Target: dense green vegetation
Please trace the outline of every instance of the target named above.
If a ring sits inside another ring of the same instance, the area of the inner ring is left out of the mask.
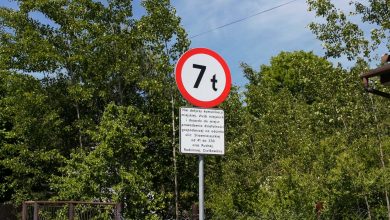
[[[58,1],[19,1],[20,11],[0,7],[0,203],[11,203],[17,206],[24,200],[53,200],[118,201],[124,203],[123,216],[132,219],[163,219],[184,218],[197,202],[197,157],[178,154],[178,107],[186,105],[176,89],[172,74],[175,61],[189,46],[185,31],[168,0],[146,0],[141,2],[147,13],[138,19],[133,18],[131,1],[110,0],[105,4],[90,0]],[[307,51],[282,52],[257,70],[243,63],[242,70],[249,81],[242,95],[236,87],[220,108],[224,109],[226,118],[226,155],[221,157],[206,157],[206,212],[209,219],[313,219],[319,216],[324,219],[383,219],[389,216],[390,105],[388,100],[365,93],[358,75],[368,70],[368,66],[361,58],[349,71]],[[333,8],[322,1],[308,1],[312,10],[318,9],[320,17]],[[33,13],[40,12],[51,22],[44,23],[34,18]],[[338,47],[339,54],[330,51],[328,55],[358,55]],[[178,213],[175,212],[175,177],[178,183]],[[30,75],[37,73],[45,75],[40,80]],[[382,27],[385,32],[389,30],[386,21]]]
[[[369,215],[376,220],[387,217],[386,194],[389,183],[388,177],[389,173],[388,166],[390,149],[389,134],[389,103],[382,99],[367,94],[362,90],[358,75],[364,70],[365,66],[358,66],[350,71],[346,71],[339,67],[335,68],[326,60],[310,53],[300,51],[291,53],[282,52],[272,59],[270,66],[262,66],[258,72],[245,65],[243,67],[249,81],[245,95],[245,106],[240,116],[242,122],[233,139],[229,140],[228,152],[221,165],[220,178],[216,181],[209,179],[210,189],[210,197],[208,204],[214,216],[218,219],[313,219],[316,215],[315,205],[322,207],[318,214],[327,219],[366,219]]]
[[[344,55],[350,60],[354,60],[358,58],[367,60],[378,59],[377,49],[387,48],[390,51],[390,4],[389,0],[366,0],[368,1],[354,0],[340,2],[329,0],[307,0],[310,11],[314,11],[317,17],[323,18],[321,22],[312,22],[309,26],[318,39],[322,41],[327,57],[339,57]],[[341,4],[349,4],[349,10],[342,10],[338,7],[336,7]]]

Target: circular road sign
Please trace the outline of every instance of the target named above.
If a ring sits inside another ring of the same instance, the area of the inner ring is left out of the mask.
[[[185,99],[195,106],[207,108],[216,106],[223,102],[229,94],[231,86],[231,76],[228,66],[222,57],[212,50],[205,48],[195,48],[189,50],[183,54],[177,62],[175,72],[176,82],[179,90]]]

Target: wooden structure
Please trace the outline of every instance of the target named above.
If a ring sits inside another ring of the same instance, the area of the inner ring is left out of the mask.
[[[22,220],[30,220],[53,219],[83,220],[96,219],[104,219],[121,220],[121,203],[105,202],[91,202],[69,201],[24,201],[22,208]]]
[[[366,91],[374,94],[388,98],[390,98],[390,94],[388,93],[383,92],[371,87],[369,79],[373,77],[379,77],[382,85],[389,86],[390,84],[390,57],[388,54],[384,54],[381,59],[383,66],[379,67],[368,72],[360,76],[363,80],[364,86]]]

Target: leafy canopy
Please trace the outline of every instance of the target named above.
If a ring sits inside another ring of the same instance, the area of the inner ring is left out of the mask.
[[[324,49],[326,50],[326,56],[331,57],[339,57],[344,55],[350,60],[356,60],[358,57],[370,59],[372,56],[377,54],[376,50],[380,47],[386,47],[390,52],[390,1],[386,0],[370,0],[366,1],[352,0],[348,1],[349,6],[349,11],[343,11],[337,7],[336,1],[328,0],[307,0],[310,11],[314,11],[317,17],[325,18],[323,22],[312,22],[309,27],[317,37],[317,38],[323,42]],[[346,5],[346,2],[341,3]]]

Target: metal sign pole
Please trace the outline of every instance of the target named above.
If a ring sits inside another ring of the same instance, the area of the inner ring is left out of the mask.
[[[216,110],[211,108],[217,106],[221,103],[228,97],[231,87],[231,76],[229,68],[227,64],[223,58],[215,52],[206,48],[193,48],[184,53],[179,59],[175,68],[175,75],[176,83],[180,92],[187,101],[193,105],[202,108],[180,108],[180,136],[179,140],[181,153],[195,154],[199,156],[199,220],[205,220],[204,195],[204,155],[224,155],[225,150],[224,133],[224,114],[223,110]]]
[[[199,220],[203,220],[205,219],[204,210],[204,155],[199,155]]]

